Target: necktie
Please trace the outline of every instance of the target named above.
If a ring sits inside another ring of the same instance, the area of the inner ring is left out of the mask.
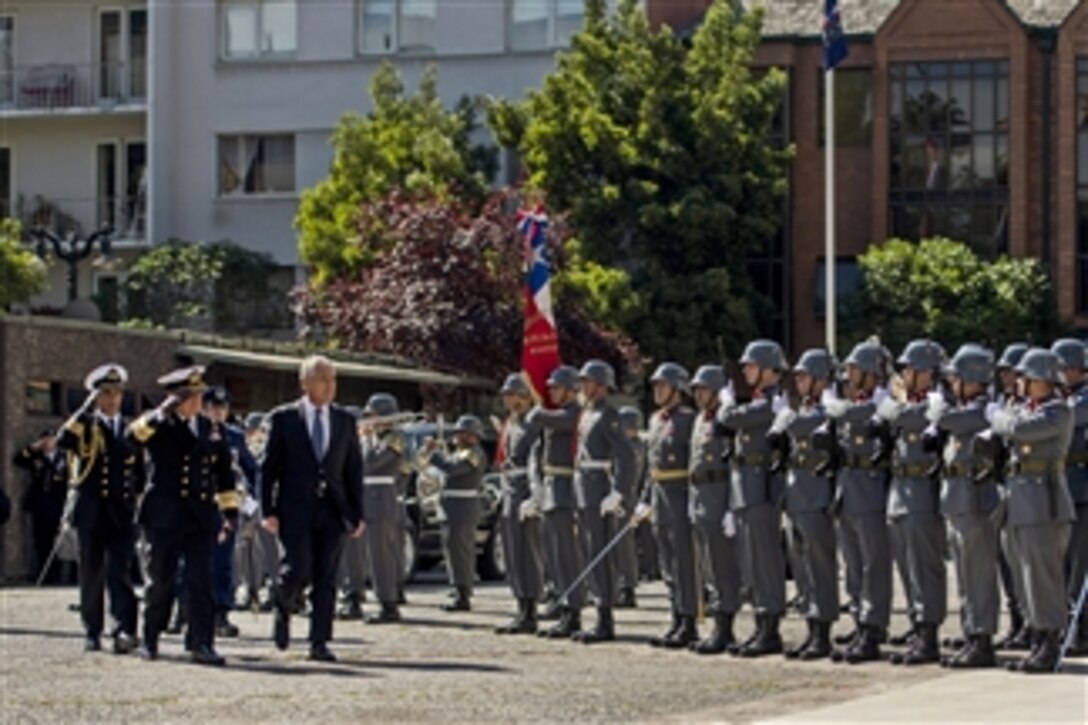
[[[319,408],[314,411],[314,417],[311,434],[313,449],[316,457],[319,461],[323,458],[325,437],[322,409]]]

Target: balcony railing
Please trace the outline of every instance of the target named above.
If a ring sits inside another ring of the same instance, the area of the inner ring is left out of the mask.
[[[107,110],[122,105],[142,104],[147,100],[146,61],[115,62],[83,65],[58,63],[16,67],[12,69],[0,71],[0,113],[14,111],[35,111],[54,112],[95,108]]]
[[[120,197],[84,198],[58,198],[39,195],[29,195],[18,199],[13,210],[9,210],[9,204],[0,202],[0,211],[5,216],[14,216],[22,222],[24,232],[37,227],[46,228],[61,236],[71,233],[81,236],[85,236],[107,225],[114,229],[113,239],[123,241],[146,241],[146,199],[144,195]]]

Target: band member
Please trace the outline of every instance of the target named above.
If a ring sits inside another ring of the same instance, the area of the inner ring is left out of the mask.
[[[122,366],[112,363],[97,368],[87,376],[84,384],[91,393],[84,405],[63,426],[56,445],[68,455],[71,484],[77,489],[73,521],[78,532],[79,556],[80,610],[86,635],[85,651],[99,651],[104,615],[103,592],[108,589],[111,614],[115,622],[114,651],[119,654],[131,653],[136,647],[137,604],[130,577],[135,542],[134,523],[135,502],[145,486],[143,460],[138,451],[124,439],[126,421],[120,413],[128,374]]]
[[[277,649],[288,649],[290,636],[290,612],[304,589],[310,585],[310,660],[327,662],[336,661],[327,644],[332,637],[338,564],[347,534],[359,538],[364,532],[363,473],[362,454],[354,418],[333,402],[336,394],[336,368],[330,360],[320,356],[310,356],[300,363],[299,377],[303,398],[272,411],[261,474],[261,504],[265,529],[281,538],[284,552],[275,598],[274,639]]]
[[[12,461],[15,466],[27,471],[30,475],[29,484],[22,498],[22,510],[30,516],[32,540],[35,558],[35,570],[43,583],[56,583],[59,579],[59,568],[56,563],[51,564],[48,572],[44,571],[44,566],[49,559],[61,527],[68,487],[68,469],[65,454],[57,448],[57,432],[51,428],[43,431],[38,439],[18,451]]]
[[[160,633],[166,628],[174,599],[179,558],[184,557],[184,587],[189,621],[186,640],[194,663],[221,666],[226,662],[214,649],[214,620],[213,567],[215,547],[236,524],[239,501],[231,455],[222,426],[201,414],[204,369],[199,366],[176,371],[160,378],[158,382],[170,394],[161,406],[133,421],[128,434],[129,441],[147,451],[153,471],[138,515],[149,546],[149,552],[143,656],[147,659],[157,659]]]

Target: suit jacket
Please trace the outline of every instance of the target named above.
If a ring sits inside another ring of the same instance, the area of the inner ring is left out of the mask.
[[[989,401],[986,396],[980,396],[958,407],[944,410],[936,424],[949,435],[943,450],[943,459],[941,501],[941,513],[946,516],[958,516],[976,514],[990,514],[996,507],[999,501],[995,480],[992,476],[983,481],[975,481],[979,466],[973,443],[976,437],[990,427],[985,413]]]
[[[774,419],[773,399],[777,393],[776,389],[770,388],[747,404],[720,408],[717,421],[725,428],[734,432],[734,451],[731,461],[730,490],[730,508],[735,511],[766,503],[776,503],[778,499],[772,488],[772,476],[769,469],[771,450],[767,435]]]
[[[131,525],[134,521],[136,500],[145,487],[145,468],[142,453],[126,436],[116,436],[93,412],[73,418],[66,423],[58,440],[58,449],[68,452],[73,485],[78,485],[72,523],[81,528],[96,528],[107,516],[117,525]]]
[[[836,474],[836,502],[843,514],[869,514],[886,511],[887,497],[888,470],[884,465],[872,466],[868,463],[880,449],[880,443],[872,428],[877,406],[871,399],[844,403],[842,410],[837,410],[832,416],[836,422],[837,447],[844,459]]]
[[[829,473],[817,474],[816,469],[827,463],[829,453],[817,450],[812,440],[817,432],[827,425],[828,419],[824,407],[817,403],[801,406],[785,431],[789,438],[791,451],[785,500],[786,509],[792,513],[830,510],[834,499],[834,485]]]
[[[130,428],[128,437],[133,446],[141,446],[147,451],[151,467],[148,486],[140,505],[139,522],[145,526],[157,528],[173,528],[181,526],[188,520],[195,520],[201,528],[212,531],[219,527],[219,511],[236,513],[239,503],[231,452],[226,440],[223,427],[202,415],[197,415],[197,435],[193,434],[190,424],[172,412],[162,417],[152,414],[141,417]]]
[[[261,504],[264,515],[279,518],[281,531],[310,528],[318,507],[328,502],[347,530],[352,530],[363,520],[364,510],[362,453],[354,418],[339,406],[331,405],[329,411],[328,445],[323,459],[319,461],[314,451],[301,400],[276,408],[269,417],[270,423],[261,469]]]
[[[911,514],[939,512],[939,485],[927,472],[935,469],[940,453],[926,451],[923,442],[923,433],[931,424],[927,417],[928,403],[924,401],[918,402],[897,402],[889,398],[878,408],[878,414],[888,422],[895,437],[895,444],[892,461],[892,476],[888,507],[889,518],[895,519]]]

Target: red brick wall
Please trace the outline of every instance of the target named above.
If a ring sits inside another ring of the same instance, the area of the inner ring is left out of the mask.
[[[1080,326],[1088,326],[1088,315],[1075,316],[1077,283],[1076,269],[1077,230],[1076,207],[1076,123],[1077,119],[1076,96],[1076,58],[1088,56],[1088,5],[1081,3],[1080,7],[1072,13],[1061,28],[1055,62],[1055,127],[1056,144],[1053,157],[1056,162],[1056,182],[1053,192],[1055,213],[1053,235],[1055,242],[1054,266],[1059,311],[1063,316],[1071,318]]]
[[[690,26],[710,5],[712,0],[646,0],[647,15],[652,25],[656,26],[664,24],[676,30]]]

